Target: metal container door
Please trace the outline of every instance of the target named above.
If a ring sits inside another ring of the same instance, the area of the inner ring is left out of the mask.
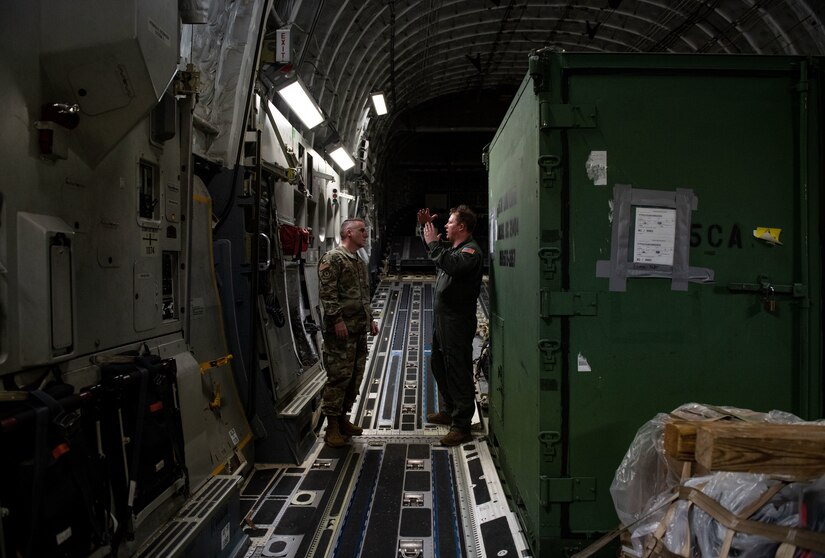
[[[567,127],[557,133],[564,143],[566,218],[570,230],[563,244],[564,296],[579,301],[563,310],[567,324],[563,344],[568,392],[565,446],[567,476],[595,490],[595,498],[573,498],[568,511],[570,533],[605,532],[618,524],[608,490],[615,471],[639,427],[652,417],[691,401],[766,411],[779,408],[808,418],[821,414],[819,211],[820,172],[818,136],[819,107],[808,91],[818,91],[818,81],[802,59],[700,57],[568,57],[553,92],[556,102],[595,111],[594,127]]]

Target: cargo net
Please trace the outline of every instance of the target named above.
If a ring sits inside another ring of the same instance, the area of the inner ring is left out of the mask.
[[[688,403],[669,414],[659,414],[639,430],[615,475],[611,491],[621,527],[576,556],[583,558],[592,554],[610,538],[621,537],[623,557],[748,557],[813,558],[825,555],[825,421],[806,422],[791,414],[778,411],[766,413]]]

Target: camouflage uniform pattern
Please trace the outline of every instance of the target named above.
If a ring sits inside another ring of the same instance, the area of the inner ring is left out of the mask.
[[[319,296],[324,312],[324,361],[327,374],[327,381],[323,392],[322,413],[328,416],[336,416],[349,413],[354,402],[364,373],[367,353],[367,339],[372,321],[369,284],[366,264],[356,254],[352,254],[342,245],[322,255],[318,267],[320,285]],[[339,339],[335,332],[335,324],[341,320],[346,324],[349,336],[345,339]]]

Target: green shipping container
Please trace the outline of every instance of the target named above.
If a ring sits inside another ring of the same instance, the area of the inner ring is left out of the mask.
[[[823,59],[795,57],[569,54],[538,51],[530,55],[530,70],[488,150],[492,304],[491,331],[490,430],[503,473],[536,556],[557,556],[618,525],[609,490],[616,469],[640,425],[689,401],[762,410],[782,409],[811,420],[822,416],[821,195],[823,184]]]

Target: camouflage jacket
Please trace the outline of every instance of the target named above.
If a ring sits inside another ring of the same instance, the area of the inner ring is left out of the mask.
[[[323,308],[325,327],[333,327],[336,322],[343,320],[350,329],[356,326],[369,328],[372,318],[370,306],[370,293],[367,266],[358,255],[351,253],[342,245],[325,253],[321,258],[318,265],[319,281],[319,297]]]

